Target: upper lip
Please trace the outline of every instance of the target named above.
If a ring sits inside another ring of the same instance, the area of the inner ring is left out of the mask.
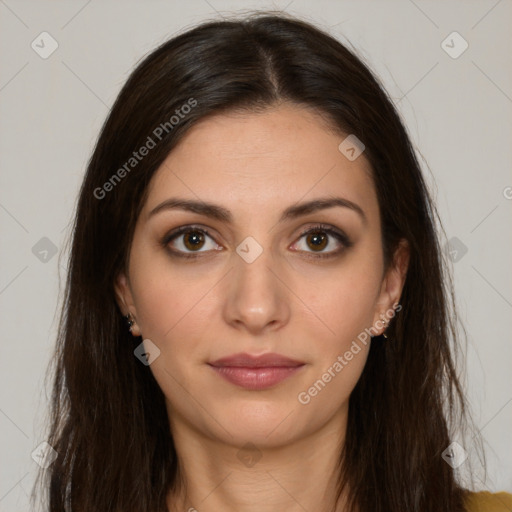
[[[245,353],[238,353],[217,360],[209,363],[210,365],[218,367],[254,367],[258,368],[271,367],[293,367],[302,366],[304,363],[300,361],[292,359],[276,353],[268,353],[258,356]]]

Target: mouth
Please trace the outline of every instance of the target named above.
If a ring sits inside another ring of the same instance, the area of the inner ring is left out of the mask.
[[[250,390],[261,390],[270,388],[275,386],[286,379],[299,372],[301,368],[305,366],[304,362],[296,360],[277,354],[272,353],[259,356],[255,356],[244,353],[242,354],[236,354],[208,363],[209,365],[218,375],[234,385]]]

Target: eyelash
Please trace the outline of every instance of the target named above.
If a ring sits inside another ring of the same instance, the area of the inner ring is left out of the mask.
[[[308,234],[319,231],[332,236],[340,242],[344,247],[337,251],[325,253],[305,253],[309,256],[305,256],[314,259],[324,259],[334,257],[338,255],[346,249],[350,248],[353,244],[346,234],[327,225],[321,224],[316,224],[301,232],[299,239]],[[186,253],[168,248],[168,244],[176,238],[185,233],[198,231],[213,239],[213,237],[207,229],[192,225],[187,225],[179,228],[165,235],[161,242],[162,247],[168,250],[174,256],[187,259],[195,259],[201,256],[201,252],[193,253]]]

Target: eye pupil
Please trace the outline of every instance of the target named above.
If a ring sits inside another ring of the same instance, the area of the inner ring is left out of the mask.
[[[197,231],[190,231],[184,235],[184,243],[187,248],[193,250],[199,248],[201,248],[204,243],[204,235]]]
[[[308,245],[310,241],[313,243],[313,247],[315,251],[319,249],[324,249],[326,245],[327,238],[325,234],[321,232],[313,232],[315,233],[310,233],[307,237]]]

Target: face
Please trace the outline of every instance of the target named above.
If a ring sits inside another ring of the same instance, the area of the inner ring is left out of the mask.
[[[131,312],[136,321],[131,333],[142,336],[150,353],[156,345],[161,354],[149,365],[166,398],[172,431],[178,431],[185,425],[208,438],[240,447],[249,441],[261,446],[276,446],[300,440],[331,425],[341,425],[346,415],[349,397],[363,370],[371,341],[365,329],[379,335],[386,327],[379,320],[387,317],[401,294],[407,261],[404,251],[397,253],[396,264],[384,272],[378,200],[364,153],[351,161],[337,148],[346,136],[334,134],[314,112],[287,104],[258,114],[224,114],[204,120],[191,129],[154,175],[146,201],[136,225],[128,267],[116,280],[115,290],[122,313]],[[240,352],[256,356],[273,352],[303,364],[292,369],[215,369],[210,363]],[[207,210],[196,207],[189,209],[168,203],[172,199],[216,206]],[[339,202],[308,207],[301,206],[316,200]]]

